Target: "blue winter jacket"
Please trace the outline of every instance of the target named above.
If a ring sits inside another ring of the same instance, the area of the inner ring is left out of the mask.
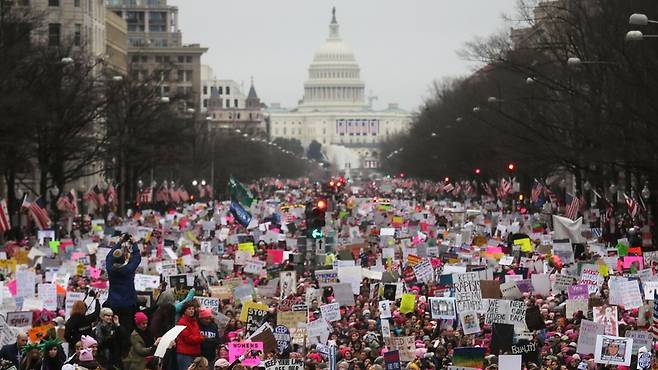
[[[136,293],[134,285],[135,272],[141,261],[141,255],[137,244],[133,244],[130,261],[126,264],[119,267],[113,266],[113,254],[115,250],[122,247],[118,242],[110,251],[106,259],[106,271],[108,272],[109,284],[109,290],[108,294],[107,305],[113,309],[130,308],[134,307],[137,301]]]

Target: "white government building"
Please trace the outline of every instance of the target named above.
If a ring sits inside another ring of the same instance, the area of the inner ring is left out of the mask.
[[[366,168],[375,169],[380,167],[379,144],[396,133],[408,130],[412,117],[410,113],[399,108],[397,104],[390,104],[386,110],[372,110],[372,100],[366,101],[365,84],[360,78],[360,68],[350,46],[344,42],[340,36],[334,8],[333,15],[329,28],[329,36],[321,47],[317,50],[309,67],[308,79],[304,84],[304,95],[297,107],[287,110],[274,102],[265,112],[270,118],[270,136],[300,140],[303,146],[307,148],[314,139],[321,144],[324,155],[340,170],[346,170]]]

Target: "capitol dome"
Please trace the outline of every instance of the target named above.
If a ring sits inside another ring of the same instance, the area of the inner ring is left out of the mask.
[[[368,107],[365,101],[365,84],[360,79],[360,69],[351,47],[340,38],[339,28],[334,7],[332,14],[332,19],[329,26],[329,35],[324,44],[315,52],[313,60],[308,69],[309,73],[308,79],[304,84],[304,98],[299,106],[299,110],[362,110]]]

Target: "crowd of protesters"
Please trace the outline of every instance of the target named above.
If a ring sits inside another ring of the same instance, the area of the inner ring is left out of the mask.
[[[134,211],[129,217],[104,220],[101,233],[97,229],[72,237],[72,250],[63,249],[31,260],[25,265],[5,272],[3,289],[19,280],[16,272],[22,268],[35,272],[37,283],[49,281],[47,265],[65,261],[72,253],[84,251],[90,267],[101,270],[99,276],[86,268],[71,275],[56,310],[34,309],[31,327],[11,328],[11,337],[0,351],[4,368],[44,370],[67,369],[182,370],[266,368],[280,359],[293,359],[285,369],[381,370],[397,363],[408,369],[447,369],[451,366],[497,369],[505,355],[516,354],[511,345],[534,349],[522,352],[523,369],[550,369],[657,368],[654,361],[638,364],[640,353],[654,353],[652,301],[643,299],[640,307],[626,308],[624,303],[611,304],[609,282],[616,277],[636,281],[643,294],[655,279],[654,257],[638,237],[626,237],[618,226],[614,238],[609,227],[599,238],[590,231],[603,226],[589,209],[582,209],[586,242],[572,243],[573,261],[551,249],[553,222],[550,215],[505,205],[506,200],[474,196],[457,202],[436,187],[411,180],[373,182],[336,191],[304,179],[296,181],[263,181],[248,187],[256,200],[244,207],[251,217],[247,225],[229,202],[218,201],[201,204],[170,205],[168,212]],[[487,323],[486,310],[477,313],[478,332],[465,334],[459,311],[451,318],[435,318],[430,302],[432,297],[455,297],[454,274],[477,271],[486,280],[502,283],[532,279],[532,275],[548,275],[553,284],[556,275],[574,276],[573,285],[580,281],[579,269],[583,263],[606,266],[598,286],[590,291],[584,308],[567,315],[570,298],[565,290],[526,289],[517,297],[509,298],[497,290],[498,297],[523,302],[528,312],[538,313],[524,328],[515,327],[513,337],[500,339],[496,323]],[[202,307],[198,297],[212,297],[216,286],[235,288],[253,286],[249,299],[269,307],[256,328],[277,328],[278,311],[291,304],[305,306],[307,318],[299,328],[289,328],[289,342],[270,350],[230,355],[231,343],[251,341],[255,331],[241,316],[245,297],[221,296],[218,308]],[[596,362],[594,350],[583,350],[580,328],[583,320],[592,321],[594,307],[615,307],[611,334],[623,338],[628,332],[649,332],[650,342],[634,352],[630,365]],[[363,275],[353,304],[342,304],[330,284],[321,284],[315,270],[338,270],[343,266],[360,267],[371,272]],[[328,200],[329,206],[321,245],[307,237],[304,211],[293,212],[320,199]],[[326,335],[312,338],[303,326],[322,319],[321,306],[340,302],[340,318],[327,323]],[[159,271],[163,260],[176,260],[174,275],[188,274],[187,291],[171,285],[166,272]],[[135,288],[136,274],[160,276],[159,286],[150,290],[147,302]],[[8,242],[4,249],[9,260],[39,245],[37,239]],[[243,244],[251,244],[250,260],[261,261],[262,271],[249,273],[236,260]],[[431,263],[431,279],[419,279],[410,262],[409,255]],[[610,257],[628,257],[643,256],[643,268],[610,266]],[[454,355],[464,348],[474,349],[473,366],[466,366]],[[275,281],[285,271],[295,272],[294,286],[285,288]],[[156,355],[167,333],[179,324],[185,328]],[[86,298],[64,307],[67,292],[86,292]],[[531,249],[519,250],[514,240],[530,236]],[[16,311],[22,311],[15,290],[5,289],[13,295],[2,300],[15,300]],[[408,348],[401,348],[392,338],[412,338]],[[404,307],[402,296],[413,295],[411,311]],[[392,298],[383,290],[393,283],[399,291]],[[390,301],[390,316],[383,317],[382,300]],[[274,262],[272,251],[285,251],[285,259]],[[276,285],[274,294],[260,294],[272,281]],[[246,365],[246,357],[260,357],[259,364]],[[395,351],[402,359],[389,360],[385,354]],[[103,265],[98,254],[101,249],[108,249]],[[208,270],[208,256],[215,260],[216,268]],[[97,248],[89,249],[81,241],[93,242]],[[382,229],[394,229],[394,234],[385,234]],[[394,253],[384,258],[384,249]],[[41,326],[49,330],[35,334]],[[510,262],[498,263],[510,256]]]

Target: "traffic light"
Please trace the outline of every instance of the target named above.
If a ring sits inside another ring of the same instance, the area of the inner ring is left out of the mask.
[[[326,225],[325,216],[327,208],[327,200],[321,199],[314,203],[307,203],[305,212],[306,218],[307,238],[318,239],[323,237],[323,227]]]

